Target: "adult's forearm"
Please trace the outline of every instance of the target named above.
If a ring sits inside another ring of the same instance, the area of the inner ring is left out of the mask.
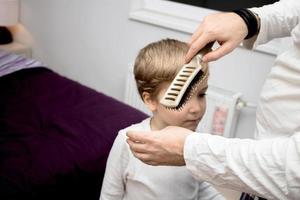
[[[292,137],[288,138],[282,138],[256,141],[248,139],[230,139],[207,134],[199,134],[195,133],[187,137],[184,148],[184,155],[187,168],[198,178],[220,186],[242,191],[253,193],[271,199],[295,199],[299,192],[300,188],[300,147],[300,133],[296,134]]]
[[[254,44],[254,48],[255,47],[260,44],[263,44],[275,38],[286,37],[291,35],[291,31],[297,24],[300,19],[300,0],[283,0],[273,4],[264,6],[259,8],[251,8],[250,10],[254,12],[259,15],[260,21],[260,31],[258,36]]]

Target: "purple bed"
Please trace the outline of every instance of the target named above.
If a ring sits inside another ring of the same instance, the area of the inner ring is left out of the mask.
[[[37,199],[41,200],[54,199],[82,199],[86,200],[99,198],[107,157],[118,130],[144,119],[147,115],[114,99],[62,76],[44,67],[35,67],[33,68],[21,69],[0,77],[0,199]]]

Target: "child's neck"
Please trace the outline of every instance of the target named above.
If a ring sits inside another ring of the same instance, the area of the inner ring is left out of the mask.
[[[151,131],[157,131],[162,129],[166,127],[167,126],[163,124],[158,120],[154,117],[151,117],[150,122],[150,127]]]

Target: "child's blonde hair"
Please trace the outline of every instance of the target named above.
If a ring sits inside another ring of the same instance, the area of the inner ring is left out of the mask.
[[[163,83],[167,82],[171,82],[182,67],[185,63],[185,56],[188,50],[188,44],[174,39],[165,39],[155,42],[149,44],[139,51],[138,55],[135,61],[134,68],[134,74],[137,86],[138,92],[142,99],[143,92],[148,92],[152,99],[156,97],[159,90],[159,86]],[[204,73],[208,73],[207,67],[204,67]]]

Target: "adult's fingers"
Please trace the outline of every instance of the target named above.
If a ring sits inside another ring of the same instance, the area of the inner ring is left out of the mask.
[[[153,160],[153,159],[150,158],[152,157],[147,154],[141,153],[134,153],[134,156],[143,162],[149,165],[157,166],[161,163],[157,163],[159,162]]]
[[[144,153],[148,152],[147,149],[147,148],[146,144],[142,143],[136,142],[133,141],[128,138],[127,140],[126,140],[130,148],[133,152],[140,153]]]
[[[209,38],[205,35],[201,36],[203,37],[196,38],[198,39],[194,41],[191,45],[185,57],[185,61],[186,63],[190,62],[190,61],[199,51],[200,50],[207,44],[209,44],[207,43],[214,41],[210,38]]]
[[[150,154],[144,153],[132,152],[135,157],[145,163],[151,165],[157,166],[159,163],[153,160],[152,157],[153,156],[148,155]]]
[[[234,45],[230,44],[232,43],[226,42],[228,43],[225,43],[220,46],[216,49],[210,52],[205,55],[204,56],[202,59],[203,62],[207,62],[214,61],[222,57],[230,52],[234,49]]]
[[[136,131],[128,131],[126,134],[129,139],[130,140],[137,143],[144,143],[148,140],[147,138],[148,134],[143,133]]]
[[[198,37],[200,37],[203,31],[202,30],[202,24],[200,24],[189,40],[188,43],[190,45],[196,41]]]

